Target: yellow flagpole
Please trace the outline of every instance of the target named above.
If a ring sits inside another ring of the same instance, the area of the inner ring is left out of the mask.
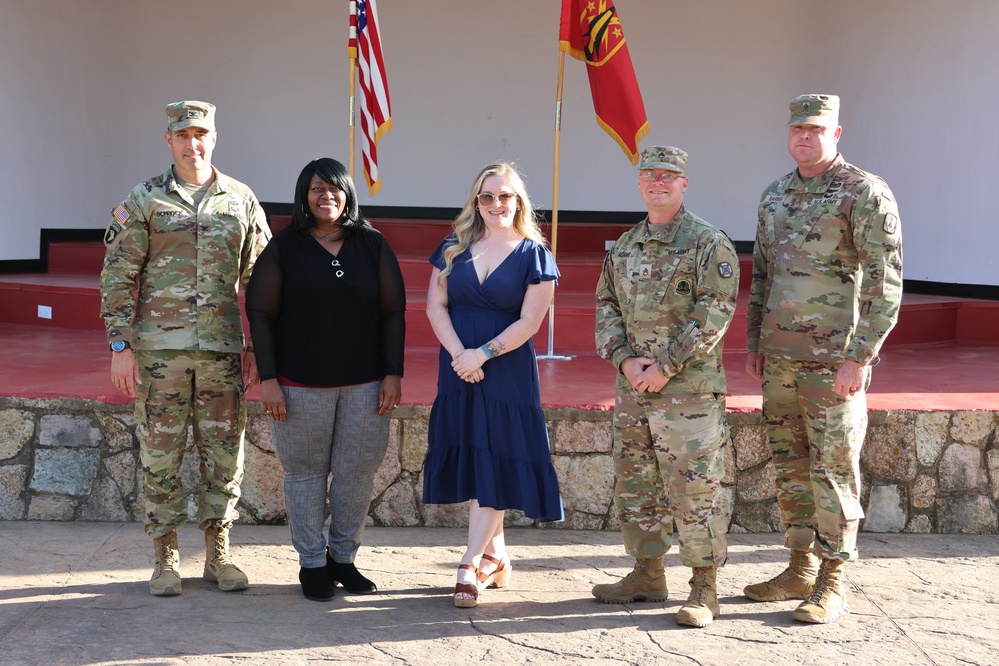
[[[557,81],[555,123],[554,146],[553,188],[552,201],[551,250],[553,257],[557,256],[558,199],[559,191],[561,110],[562,102],[565,52],[560,49]],[[570,360],[571,357],[554,355],[554,295],[548,311],[548,344],[547,353],[538,357],[542,359],[559,360]]]
[[[560,49],[559,54],[558,76],[557,80],[554,147],[553,193],[552,198],[552,229],[551,250],[554,258],[557,253],[558,196],[559,192],[560,148],[560,132],[564,69],[565,52]]]
[[[355,146],[355,75],[357,59],[353,55],[349,59],[349,116],[348,129],[349,133],[348,138],[348,172],[352,180],[354,180]]]

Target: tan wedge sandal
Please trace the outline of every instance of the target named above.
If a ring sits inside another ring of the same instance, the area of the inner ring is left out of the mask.
[[[478,585],[467,583],[456,583],[454,593],[454,606],[461,608],[473,608],[477,606],[479,590]],[[462,569],[472,571],[473,577],[478,578],[478,571],[475,566],[468,564],[461,564],[458,566],[459,574]],[[467,595],[472,598],[458,598],[459,594]]]
[[[478,588],[479,591],[489,588],[503,588],[508,587],[512,572],[512,565],[509,559],[500,560],[488,554],[483,554],[482,559],[487,560],[497,565],[495,569],[488,573],[479,570],[477,574]]]

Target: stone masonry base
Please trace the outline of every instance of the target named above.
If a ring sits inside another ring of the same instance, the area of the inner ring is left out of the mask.
[[[142,521],[143,502],[132,406],[69,398],[40,400],[0,397],[0,520]],[[862,501],[867,515],[861,529],[870,532],[948,533],[998,533],[999,524],[999,411],[922,412],[902,411],[870,412],[870,424],[862,456]],[[546,409],[555,468],[558,472],[566,514],[565,523],[539,525],[577,529],[618,529],[613,507],[614,472],[611,456],[611,413],[576,409]],[[420,500],[429,408],[420,406],[399,407],[393,420],[388,451],[374,482],[368,523],[377,525],[461,527],[467,523],[466,505],[423,505]],[[774,489],[774,475],[760,412],[728,414],[734,445],[728,448],[722,499],[731,532],[766,532],[782,530]],[[246,440],[246,465],[239,508],[241,523],[276,524],[285,522],[281,467],[276,459],[266,419],[257,403],[251,403]],[[197,457],[190,442],[182,473],[191,517],[196,513],[192,494],[198,478]],[[510,510],[506,522],[513,526],[533,526],[536,522]]]

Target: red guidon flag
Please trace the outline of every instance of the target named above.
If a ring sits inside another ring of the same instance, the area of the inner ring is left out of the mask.
[[[563,0],[560,27],[559,49],[586,63],[592,96],[598,124],[621,146],[633,164],[637,164],[639,142],[650,132],[642,98],[616,9],[612,0]]]
[[[348,56],[358,60],[360,89],[359,105],[362,140],[362,156],[365,175],[370,195],[374,196],[381,188],[377,164],[377,142],[392,127],[390,101],[379,33],[375,0],[357,0],[350,2],[350,32],[348,48]]]

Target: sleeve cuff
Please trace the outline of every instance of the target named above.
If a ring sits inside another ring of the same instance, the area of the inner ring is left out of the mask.
[[[878,355],[872,350],[858,346],[851,346],[844,354],[844,358],[854,361],[862,365],[876,365],[879,360]]]
[[[673,365],[667,354],[659,357],[656,364],[658,369],[667,379],[671,379],[680,372],[680,368]]]
[[[611,357],[612,363],[619,373],[621,372],[621,365],[625,359],[636,356],[628,346],[623,346],[614,352]]]
[[[117,340],[125,341],[130,343],[132,342],[129,329],[113,328],[108,330],[107,334],[108,342],[109,344]]]

